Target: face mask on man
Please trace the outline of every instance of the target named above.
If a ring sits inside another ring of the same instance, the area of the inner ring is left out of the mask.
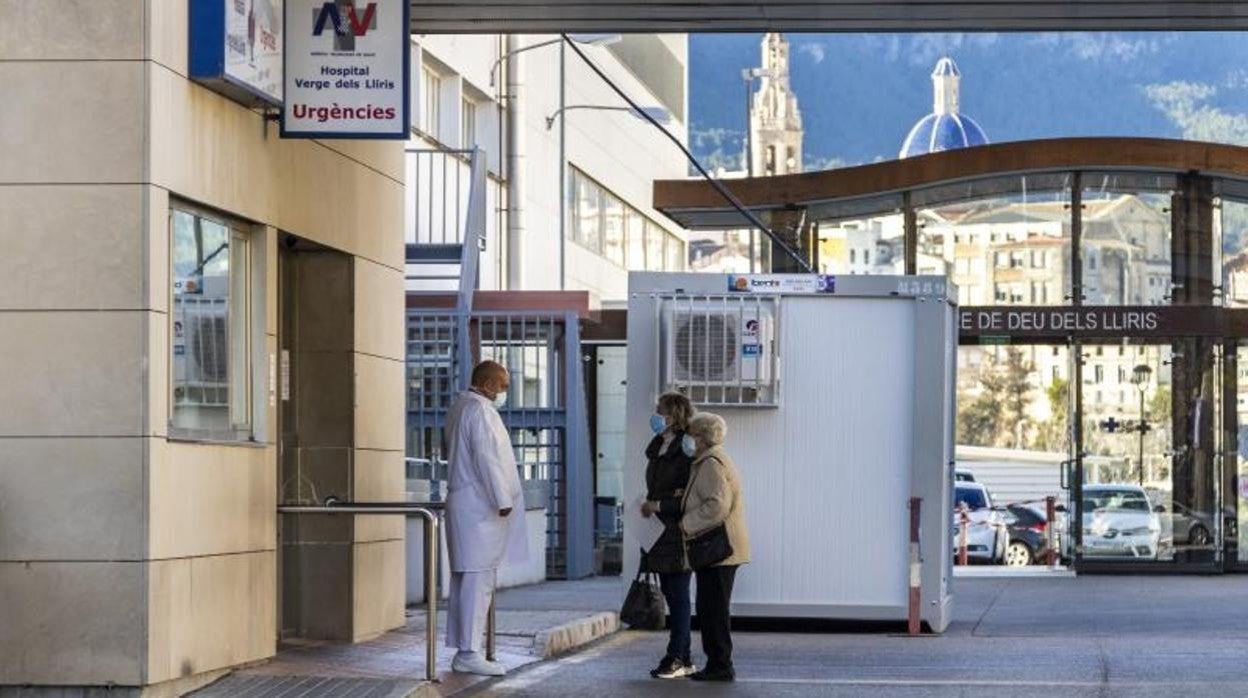
[[[493,405],[498,409],[500,409],[506,404],[508,395],[506,391],[499,391],[495,396],[492,401]]]
[[[650,424],[652,431],[656,434],[662,433],[667,427],[666,419],[662,415],[656,414],[652,414],[650,418]]]
[[[696,440],[691,436],[686,434],[682,439],[681,444],[682,450],[686,456],[693,457],[696,452]]]

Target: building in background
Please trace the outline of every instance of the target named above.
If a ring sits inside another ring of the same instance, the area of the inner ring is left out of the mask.
[[[630,113],[626,104],[569,48],[561,48],[556,36],[494,35],[413,36],[413,139],[408,148],[424,151],[482,149],[488,153],[491,213],[482,261],[480,287],[485,290],[584,290],[605,305],[625,300],[628,270],[679,271],[687,266],[684,231],[650,207],[650,182],[685,174],[688,164],[678,149],[650,123]],[[615,37],[598,36],[579,47],[639,105],[668,115],[666,127],[683,142],[687,139],[687,38],[683,35],[638,34]],[[445,200],[454,200],[463,174],[442,171],[441,161],[409,156],[408,242],[439,228]],[[560,75],[564,81],[561,113]]]
[[[930,153],[987,144],[988,139],[984,131],[975,120],[960,111],[961,72],[952,58],[944,57],[938,61],[931,75],[933,86],[933,111],[918,121],[907,135],[900,150],[899,157],[904,158]]]
[[[548,487],[545,574],[553,578],[573,577],[583,568],[567,540],[572,527],[566,490],[571,475],[593,471],[593,495],[607,502],[620,502],[625,468],[640,446],[624,444],[623,392],[611,390],[612,377],[626,373],[623,337],[572,350],[561,344],[566,329],[550,319],[551,303],[567,302],[570,295],[526,292],[588,292],[590,308],[607,309],[625,303],[629,270],[680,271],[687,267],[687,246],[682,229],[650,206],[653,180],[686,175],[688,160],[663,132],[637,113],[576,54],[578,48],[641,108],[653,115],[682,143],[687,140],[687,38],[683,35],[634,34],[625,36],[572,34],[575,49],[555,36],[479,35],[413,36],[413,133],[408,156],[407,243],[434,254],[440,241],[459,242],[465,207],[468,150],[486,151],[488,208],[474,308],[505,296],[512,320],[494,315],[465,334],[479,339],[476,355],[500,359],[513,373],[513,389],[505,415],[527,485]],[[440,490],[439,407],[450,394],[439,377],[455,373],[449,354],[429,358],[427,339],[442,332],[425,319],[408,326],[414,354],[422,357],[410,371],[419,394],[409,400],[409,492]],[[431,292],[450,292],[461,284],[456,258],[439,265],[409,264],[409,308],[418,308]],[[583,391],[582,370],[598,376],[589,395]],[[525,303],[539,297],[545,313],[524,313]],[[572,445],[592,440],[582,456]],[[534,581],[512,575],[502,583]],[[588,413],[586,426],[574,421]]]
[[[0,89],[6,96],[0,123],[0,250],[0,548],[0,695],[183,695],[237,667],[272,657],[281,637],[356,642],[404,625],[402,520],[344,515],[316,522],[278,513],[278,503],[395,501],[403,496],[403,148],[401,142],[283,139],[265,113],[190,79],[188,30],[213,36],[213,24],[192,23],[189,0],[134,0],[122,2],[40,3],[22,11],[22,40],[0,41]]]
[[[749,165],[748,174],[752,176],[771,176],[801,172],[803,168],[803,142],[804,130],[797,97],[790,84],[790,45],[781,33],[766,33],[760,44],[760,67],[746,70],[744,74],[750,94],[747,122],[748,133],[742,163]],[[698,231],[690,233],[689,269],[693,271],[724,273],[743,273],[770,270],[771,244],[756,231],[746,230]],[[747,170],[718,170],[712,174],[720,179],[733,179],[747,176]],[[755,91],[753,85],[756,79],[760,87]]]
[[[755,176],[770,176],[801,172],[803,159],[802,144],[804,130],[796,95],[791,89],[789,76],[790,56],[790,45],[781,33],[772,32],[765,35],[761,44],[761,68],[758,72],[761,87],[752,95],[749,119],[750,141],[752,145],[750,173]]]

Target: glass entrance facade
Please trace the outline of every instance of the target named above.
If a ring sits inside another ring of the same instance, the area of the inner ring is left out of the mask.
[[[1248,192],[1241,183],[1193,174],[1110,171],[1070,171],[987,178],[811,206],[818,229],[820,271],[839,274],[944,273],[958,285],[965,326],[985,315],[990,326],[964,337],[959,356],[957,444],[959,477],[973,478],[987,488],[1009,522],[1019,506],[1042,511],[1051,495],[1058,505],[1055,520],[1062,557],[1083,571],[1152,568],[1210,571],[1248,568],[1248,541],[1239,540],[1248,516],[1248,367],[1248,347],[1240,347],[1240,325],[1221,309],[1248,308]]]

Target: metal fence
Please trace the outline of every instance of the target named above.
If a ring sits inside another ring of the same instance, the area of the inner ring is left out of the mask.
[[[460,244],[464,239],[473,179],[472,157],[477,150],[408,149],[406,164],[408,188],[408,227],[407,242],[417,244]]]

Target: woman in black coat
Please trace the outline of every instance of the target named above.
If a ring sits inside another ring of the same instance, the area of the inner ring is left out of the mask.
[[[651,423],[655,435],[645,450],[648,461],[646,472],[647,497],[641,509],[644,516],[658,516],[665,526],[664,533],[648,552],[643,552],[641,563],[644,570],[658,573],[661,587],[669,610],[670,635],[666,653],[657,668],[651,671],[652,677],[668,679],[688,676],[696,671],[691,659],[691,602],[690,595],[691,571],[686,561],[683,537],[680,527],[682,498],[689,479],[692,459],[682,447],[689,420],[696,410],[688,398],[678,393],[665,393],[659,397]]]

